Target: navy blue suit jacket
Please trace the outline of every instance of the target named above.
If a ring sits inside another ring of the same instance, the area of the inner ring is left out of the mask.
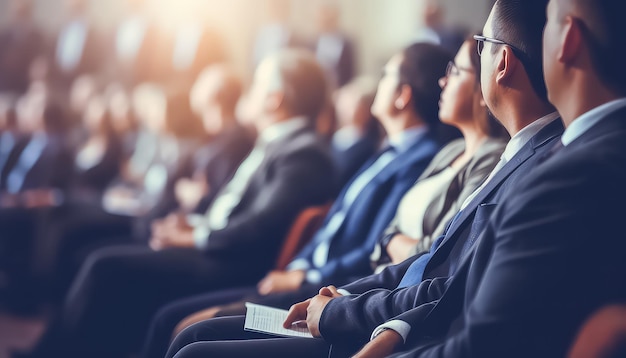
[[[425,317],[419,328],[411,331],[410,342],[420,348],[403,356],[435,357],[447,356],[460,357],[489,356],[524,357],[564,357],[579,327],[590,314],[606,304],[626,301],[626,241],[620,235],[623,229],[623,211],[614,209],[621,207],[626,196],[626,109],[622,109],[605,118],[536,169],[523,184],[514,190],[494,213],[485,232],[452,278],[445,292],[433,307],[424,307],[429,313],[413,313]]]
[[[35,189],[46,189],[55,188],[65,190],[71,182],[73,171],[73,154],[66,144],[67,141],[64,135],[54,135],[49,135],[44,149],[41,154],[33,164],[23,174],[20,191]],[[16,167],[19,163],[19,158],[17,163],[11,170],[17,170]]]
[[[363,344],[368,340],[373,330],[379,325],[424,303],[436,300],[445,289],[447,281],[459,260],[451,257],[450,253],[455,251],[460,258],[461,252],[469,250],[466,246],[468,240],[484,230],[485,224],[483,209],[491,209],[494,203],[503,201],[502,194],[515,187],[528,175],[529,171],[540,163],[553,144],[559,139],[564,127],[559,120],[555,120],[540,131],[502,168],[479,194],[469,204],[446,231],[445,237],[430,259],[425,269],[424,277],[434,279],[426,279],[421,284],[402,289],[396,289],[409,266],[421,256],[413,257],[397,265],[388,267],[379,274],[364,278],[342,288],[356,294],[365,293],[359,296],[349,296],[335,299],[327,305],[321,318],[320,327],[323,336],[333,344],[351,339],[355,344]]]
[[[351,206],[341,227],[332,239],[326,264],[318,269],[322,277],[322,282],[342,282],[369,274],[372,272],[369,257],[376,242],[390,222],[401,199],[412,186],[430,162],[439,149],[439,143],[430,135],[419,140],[407,151],[399,155],[369,183],[365,187]],[[359,175],[374,163],[376,156],[363,165],[361,169],[343,189],[326,217],[323,227],[328,224],[329,220],[339,209],[348,188]],[[313,255],[320,242],[324,239],[322,228],[307,245],[301,251],[295,259],[306,259],[312,267]]]

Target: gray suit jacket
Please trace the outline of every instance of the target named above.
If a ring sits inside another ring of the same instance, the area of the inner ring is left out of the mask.
[[[424,231],[427,235],[418,239],[412,254],[418,254],[429,250],[433,240],[443,234],[448,223],[460,209],[463,203],[480,185],[494,168],[506,146],[506,140],[491,138],[484,142],[472,158],[457,174],[448,187],[445,193],[432,200],[427,209],[427,214],[422,218]],[[420,181],[438,174],[450,166],[465,150],[465,141],[461,138],[453,141],[441,149],[414,185],[419,185]],[[397,216],[396,216],[386,230],[382,239],[400,233]],[[373,264],[385,262],[384,248],[379,240],[379,247],[375,251],[382,254],[372,256]]]

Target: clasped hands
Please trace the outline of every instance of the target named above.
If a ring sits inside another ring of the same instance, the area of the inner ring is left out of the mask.
[[[288,315],[283,325],[284,328],[290,328],[294,322],[301,321],[306,321],[310,333],[315,337],[321,337],[319,326],[321,315],[327,304],[333,299],[342,296],[334,286],[328,286],[320,289],[319,294],[303,302],[298,303],[290,307]],[[363,347],[353,358],[367,358],[384,357],[393,353],[396,348],[403,343],[403,339],[399,334],[392,330],[386,330],[381,333],[373,340]]]
[[[292,305],[289,311],[288,315],[283,324],[283,328],[290,328],[294,322],[305,321],[310,332],[314,337],[321,337],[321,334],[319,330],[319,322],[323,311],[327,304],[333,299],[342,296],[334,286],[328,286],[320,289],[318,295],[315,296],[305,301]]]
[[[156,251],[168,248],[191,248],[195,246],[193,234],[194,231],[187,221],[184,215],[177,213],[173,213],[164,218],[165,219],[155,220],[152,224],[152,236],[150,240],[150,247]]]

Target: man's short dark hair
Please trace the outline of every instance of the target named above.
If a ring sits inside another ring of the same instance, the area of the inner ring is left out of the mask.
[[[448,62],[453,59],[453,55],[448,51],[440,46],[428,43],[417,43],[405,48],[402,52],[403,58],[399,70],[400,82],[411,87],[415,109],[416,113],[420,115],[425,122],[432,126],[439,124],[439,101],[441,93],[441,88],[438,83],[439,79],[445,76],[445,73]]]
[[[494,38],[501,40],[521,50],[521,54],[514,50],[514,53],[522,63],[526,71],[531,84],[536,94],[544,101],[548,101],[547,89],[544,81],[542,52],[543,32],[546,22],[546,11],[549,0],[497,0],[494,6],[492,29]]]
[[[626,11],[626,2],[622,0],[573,0],[579,7],[579,13],[584,23],[584,32],[587,42],[590,47],[590,56],[595,70],[599,78],[606,86],[622,95],[626,95],[626,68],[623,63],[626,58],[626,22],[624,18]]]

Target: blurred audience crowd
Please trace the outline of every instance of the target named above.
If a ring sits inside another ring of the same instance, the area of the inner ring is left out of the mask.
[[[478,320],[490,330],[465,335],[481,343],[501,325],[504,339],[478,351],[508,351],[512,345],[511,333],[531,326],[526,317],[511,319],[509,305],[521,302],[538,265],[505,266],[531,256],[559,251],[532,240],[500,246],[496,243],[531,236],[554,238],[563,229],[574,239],[589,227],[574,228],[578,214],[567,215],[574,204],[554,193],[573,163],[582,167],[588,163],[573,154],[578,143],[568,127],[574,119],[567,102],[555,95],[588,82],[604,90],[588,110],[614,99],[619,108],[623,88],[588,75],[596,67],[586,66],[580,81],[556,89],[570,77],[553,73],[543,51],[546,0],[498,0],[480,36],[444,25],[442,7],[438,1],[424,0],[423,24],[412,41],[389,58],[379,79],[357,73],[357,44],[342,30],[338,5],[324,1],[314,14],[318,34],[305,40],[289,25],[289,1],[267,0],[269,19],[256,33],[250,62],[255,74],[249,84],[234,67],[226,41],[188,8],[188,18],[173,31],[165,31],[148,15],[143,0],[128,0],[124,18],[105,34],[89,20],[88,0],[64,0],[65,19],[58,33],[48,34],[34,21],[32,0],[11,0],[11,20],[0,32],[0,303],[14,313],[31,314],[47,307],[47,329],[31,352],[15,352],[14,357],[122,357],[271,356],[348,356],[381,356],[402,352],[414,357],[455,340]],[[247,301],[290,310],[285,325],[304,320],[317,340],[275,339],[242,330]],[[607,299],[597,304],[575,303],[576,327]],[[545,351],[560,352],[573,341],[573,332],[546,345]],[[587,218],[600,233],[610,233],[609,214]],[[619,200],[625,195],[613,182],[623,178],[621,171],[606,181]],[[521,281],[517,299],[506,300],[513,277]],[[566,322],[573,314],[552,305],[549,312]],[[606,143],[618,143],[623,125],[615,125]],[[426,322],[431,331],[422,337],[410,326]],[[603,171],[596,167],[584,177],[594,184]],[[559,52],[564,64],[584,51]],[[542,352],[534,340],[520,352]],[[588,193],[576,180],[571,192]],[[568,259],[557,255],[549,259],[557,266]],[[470,304],[492,303],[464,313]],[[584,336],[575,350],[589,349]],[[555,209],[555,217],[532,216]],[[427,311],[444,318],[433,323]],[[579,0],[552,0],[562,5]],[[543,178],[547,185],[528,185]],[[623,298],[616,288],[610,298]]]

